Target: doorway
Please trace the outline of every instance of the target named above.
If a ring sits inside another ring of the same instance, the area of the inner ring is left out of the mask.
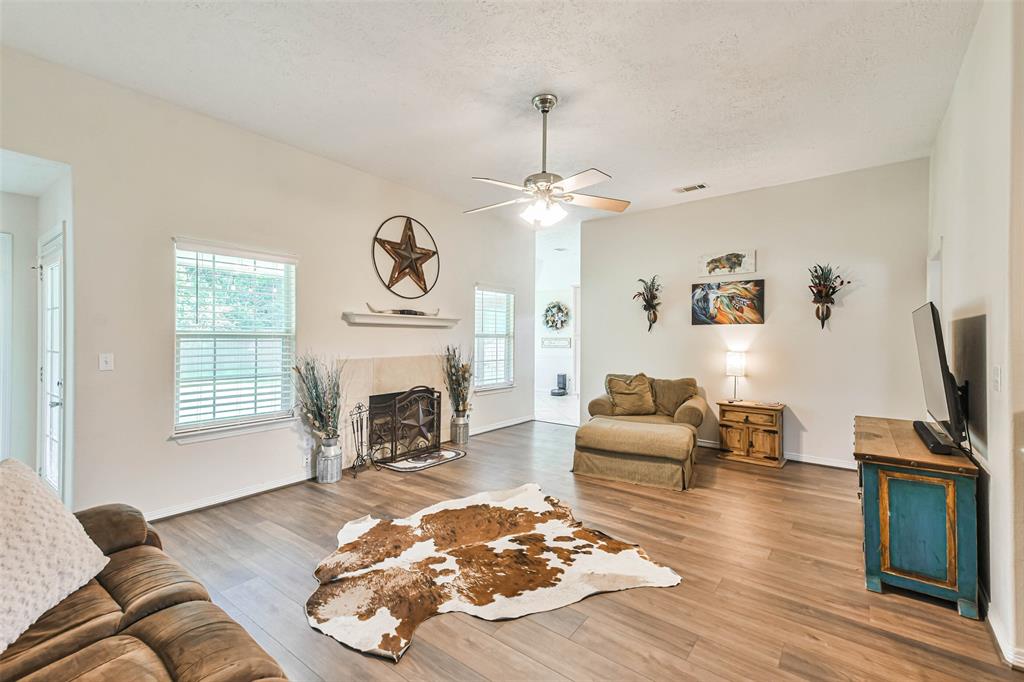
[[[534,415],[536,420],[578,427],[580,416],[580,399],[578,388],[580,345],[580,224],[576,223],[542,230],[536,233],[535,292],[536,313],[535,332],[535,386]],[[553,319],[549,311],[561,311]]]
[[[73,499],[73,381],[74,377],[73,296],[73,240],[71,168],[65,164],[0,149],[0,232],[3,244],[0,307],[0,363],[5,371],[0,386],[0,459],[15,458],[37,471],[41,479],[70,507]]]

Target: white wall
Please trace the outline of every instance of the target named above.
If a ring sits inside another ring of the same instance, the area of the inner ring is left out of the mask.
[[[472,344],[473,285],[477,280],[514,287],[518,295],[516,389],[474,398],[474,428],[533,416],[533,232],[524,224],[488,216],[463,216],[457,206],[200,115],[11,50],[3,50],[0,147],[70,163],[74,177],[77,377],[75,508],[119,500],[149,511],[181,508],[304,478],[302,441],[293,431],[279,430],[187,445],[170,442],[173,396],[173,236],[191,236],[298,255],[297,335],[299,348],[353,358],[438,353],[445,343]],[[379,284],[369,257],[371,238],[379,223],[393,214],[411,214],[430,228],[441,250],[442,270],[435,290],[411,305],[464,318],[453,331],[347,327],[339,317],[344,310],[364,310],[364,303],[393,307],[401,302]],[[96,357],[99,352],[115,352],[116,371],[98,373]],[[355,495],[359,484],[344,480]]]
[[[31,268],[36,264],[38,200],[32,196],[2,192],[0,196],[0,231],[12,234],[12,286],[11,411],[11,455],[35,469],[36,459],[36,421],[38,376],[37,371],[37,312],[36,308],[37,272]]]
[[[556,385],[556,374],[566,373],[570,393],[575,393],[578,389],[575,375],[574,348],[541,348],[541,339],[545,337],[558,337],[572,339],[578,315],[573,298],[573,287],[580,284],[580,223],[567,220],[564,225],[539,230],[536,235],[535,262],[536,283],[534,324],[535,384],[536,391],[546,393]],[[543,310],[553,301],[560,301],[570,308],[570,319],[568,325],[557,332],[546,328],[543,321]]]
[[[971,391],[971,401],[985,401],[985,423],[975,425],[971,431],[983,431],[976,448],[989,475],[989,559],[991,568],[989,620],[1007,658],[1012,656],[1015,626],[1014,546],[1024,541],[1014,530],[1014,471],[1011,438],[1011,366],[1009,340],[1010,298],[1008,284],[1010,271],[1011,142],[1012,136],[1011,89],[1014,39],[1011,3],[986,2],[983,6],[932,152],[929,244],[932,253],[941,248],[942,319],[953,345],[958,321],[983,316],[984,345],[975,352],[984,354],[983,370]],[[994,373],[1000,373],[1002,386],[997,390]],[[1024,33],[1015,37],[1018,44],[1024,40]]]
[[[724,376],[726,350],[747,350],[747,377],[740,379],[739,397],[786,403],[784,451],[791,458],[852,468],[852,422],[855,414],[917,419],[924,403],[909,313],[924,302],[928,161],[918,160],[584,223],[582,234],[583,357],[581,410],[585,413],[588,400],[603,392],[603,377],[610,372],[643,372],[658,378],[696,377],[712,403],[732,397],[732,379]],[[757,249],[757,273],[741,277],[765,279],[766,320],[764,325],[691,326],[690,285],[710,280],[696,276],[699,254],[734,248]],[[809,266],[827,261],[855,282],[841,293],[827,328],[821,331],[807,287]],[[645,314],[632,298],[639,278],[655,274],[664,282],[660,320],[648,334]],[[718,441],[716,418],[708,418],[698,433],[704,441]]]

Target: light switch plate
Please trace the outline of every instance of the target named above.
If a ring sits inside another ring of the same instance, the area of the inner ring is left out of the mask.
[[[1001,366],[995,364],[992,368],[992,390],[995,392],[1001,392]]]
[[[99,371],[114,371],[114,353],[99,353],[98,367]]]

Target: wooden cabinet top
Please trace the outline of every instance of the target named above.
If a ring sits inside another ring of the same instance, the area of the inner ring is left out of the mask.
[[[737,409],[752,409],[772,411],[782,411],[786,406],[781,403],[769,403],[745,400],[737,400],[733,401],[718,401],[717,404],[722,407]]]
[[[978,476],[978,467],[966,455],[957,453],[949,455],[931,453],[915,432],[912,421],[862,416],[856,416],[854,423],[855,434],[854,455],[858,461],[943,471],[971,476]]]

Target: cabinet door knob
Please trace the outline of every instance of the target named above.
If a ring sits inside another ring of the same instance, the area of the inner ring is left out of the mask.
[[[744,422],[749,422],[750,418],[749,415],[745,415],[744,418]]]

